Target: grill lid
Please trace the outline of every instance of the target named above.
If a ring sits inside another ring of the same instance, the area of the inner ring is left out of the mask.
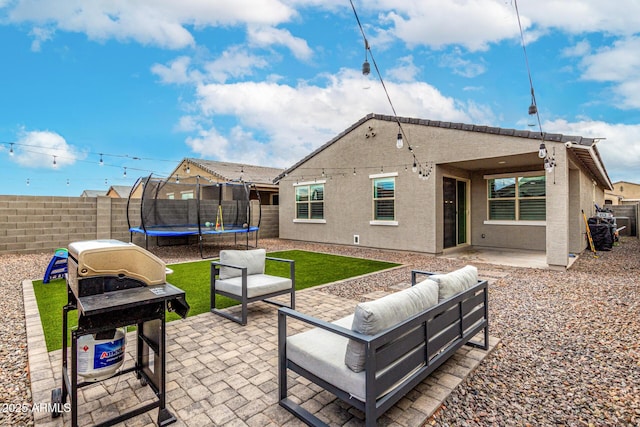
[[[166,266],[164,262],[152,253],[134,244],[110,239],[103,239],[74,242],[70,243],[68,249],[69,256],[77,265],[77,278],[85,278],[103,276],[111,276],[128,277],[139,280],[148,286],[162,284],[166,282]]]

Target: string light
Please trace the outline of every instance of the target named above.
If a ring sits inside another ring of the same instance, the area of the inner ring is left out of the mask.
[[[555,165],[556,165],[555,158],[550,158],[545,143],[545,135],[542,128],[539,112],[537,105],[532,77],[526,48],[526,44],[518,7],[517,0],[514,0],[514,6],[516,13],[521,39],[522,46],[529,80],[531,96],[531,104],[528,109],[529,115],[536,117],[541,139],[541,143],[538,152],[538,157],[543,160],[545,170],[549,173],[553,172]]]
[[[179,184],[180,182],[180,180],[179,175],[176,175],[176,183]]]
[[[543,141],[540,145],[539,149],[538,156],[540,159],[545,159],[547,156],[547,151],[544,143]]]
[[[128,168],[124,167],[124,171],[123,176],[125,179],[127,176],[127,169]]]
[[[104,166],[103,155],[104,154],[100,153],[99,166]]]
[[[14,156],[14,148],[13,150],[14,143],[11,143],[10,148],[9,154],[10,156]]]
[[[386,95],[389,104],[393,113],[394,117],[398,124],[399,130],[396,141],[396,147],[399,149],[403,148],[406,142],[407,147],[414,159],[414,164],[417,160],[412,147],[409,141],[403,141],[406,139],[406,135],[402,130],[402,123],[396,111],[377,64],[367,39],[362,25],[353,2],[353,0],[349,0],[356,20],[363,38],[365,45],[365,62],[363,65],[363,74],[367,75],[370,70],[370,66],[367,59],[367,53],[371,58],[372,62],[378,76],[378,78]]]
[[[55,155],[53,155],[53,167],[56,168],[57,168],[57,164],[56,160],[57,156]]]
[[[398,149],[402,149],[404,145],[402,132],[400,127],[398,131],[397,138],[396,146]]]
[[[26,186],[30,186],[30,180],[28,177],[26,180]]]

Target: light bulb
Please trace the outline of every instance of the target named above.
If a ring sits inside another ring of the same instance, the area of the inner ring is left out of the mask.
[[[544,143],[541,143],[539,148],[538,157],[542,159],[546,157],[547,156],[547,152],[546,147]]]
[[[399,149],[403,148],[404,142],[403,144],[403,139],[402,134],[400,131],[397,136],[397,138],[396,147]]]
[[[14,154],[13,145],[14,145],[13,142],[10,146],[10,150],[9,152],[10,156],[14,156]]]
[[[417,172],[418,168],[417,170],[417,162],[416,164],[415,159],[412,167],[412,172],[415,172],[413,173]]]
[[[370,65],[366,58],[362,65],[362,73],[365,77],[366,76],[370,74]]]

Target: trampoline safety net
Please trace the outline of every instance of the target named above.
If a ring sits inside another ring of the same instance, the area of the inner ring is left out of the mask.
[[[202,256],[202,236],[226,233],[246,233],[248,247],[248,233],[256,231],[256,247],[257,245],[257,233],[259,224],[251,224],[250,184],[241,182],[214,182],[198,177],[190,182],[177,182],[151,176],[139,179],[142,188],[140,207],[139,226],[132,220],[129,206],[127,210],[129,228],[133,239],[133,233],[141,233],[145,235],[145,244],[148,245],[148,236],[164,237],[199,236],[201,254]],[[132,192],[129,198],[129,205],[132,204]]]

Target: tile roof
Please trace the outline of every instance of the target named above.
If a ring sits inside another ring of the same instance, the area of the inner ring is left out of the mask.
[[[319,153],[367,121],[373,119],[419,125],[474,132],[486,133],[538,140],[542,140],[540,132],[486,126],[452,122],[384,115],[370,113],[321,146],[276,177],[274,182],[278,182],[288,173],[294,170]],[[577,136],[549,133],[544,133],[544,141],[564,143],[569,142],[582,148],[593,148],[593,153],[589,153],[590,160],[583,153],[579,154],[581,162],[588,168],[593,168],[592,172],[603,175],[601,181],[604,187],[611,186],[610,180],[604,168],[597,170],[599,165],[603,165],[598,151],[594,144],[599,140],[595,138],[588,138]]]
[[[133,186],[116,185],[114,185],[109,188],[112,189],[120,196],[123,197],[128,197],[131,191],[132,187]]]
[[[190,163],[197,166],[211,174],[227,181],[243,181],[258,184],[263,184],[272,185],[275,178],[283,172],[283,168],[277,168],[258,166],[239,163],[224,162],[191,158],[186,159]]]

